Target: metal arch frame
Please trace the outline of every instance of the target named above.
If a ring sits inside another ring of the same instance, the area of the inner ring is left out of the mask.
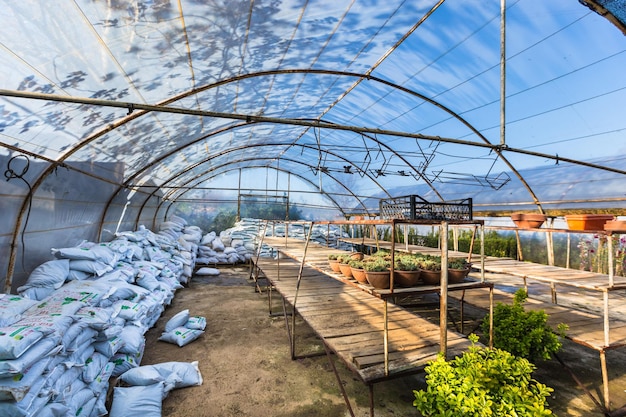
[[[252,146],[275,146],[275,144],[257,144],[253,145],[241,146],[237,148],[232,148],[219,154],[211,156],[195,163],[186,170],[178,172],[175,176],[169,178],[167,181],[159,186],[164,187],[168,182],[172,181],[177,177],[202,164],[231,152],[237,151],[248,148]],[[208,173],[219,169],[228,164],[232,164],[232,160],[201,173],[188,180],[185,185],[204,176]],[[357,196],[341,182],[331,175],[326,174],[349,193],[364,207],[365,207],[359,197]],[[297,174],[289,173],[301,179],[306,183],[310,183],[315,189],[317,185],[307,178]],[[320,193],[332,201],[339,210],[343,213],[339,204],[327,193],[322,192]],[[254,167],[257,168],[271,168],[279,171],[290,172],[267,164]],[[265,159],[276,159],[274,158],[264,158],[253,157],[245,159],[241,159],[235,162],[260,160]],[[154,194],[156,190],[149,194],[142,204],[139,212],[140,214],[147,202]],[[311,165],[298,160],[282,158],[299,164],[311,167]],[[370,180],[377,184],[386,195],[390,196],[388,192],[373,179]],[[331,152],[325,151],[340,159],[345,160],[344,158]],[[172,201],[166,196],[164,196],[163,201]],[[221,174],[227,171],[221,171],[213,174],[215,175]],[[134,223],[137,224],[138,220]],[[206,178],[201,179],[205,180]]]
[[[493,145],[464,119],[441,104],[417,92],[372,75],[340,71],[308,69],[286,69],[259,72],[241,75],[216,82],[199,88],[193,89],[163,101],[158,105],[149,105],[138,103],[61,96],[49,94],[0,89],[0,96],[12,97],[122,108],[129,109],[129,114],[116,122],[109,124],[102,130],[90,136],[69,150],[42,172],[31,186],[34,194],[46,177],[51,174],[58,165],[63,165],[65,160],[88,144],[122,125],[150,112],[165,112],[241,120],[248,122],[258,122],[277,123],[344,130],[348,130],[358,133],[374,133],[439,141],[464,145],[489,148],[496,153],[518,178],[531,196],[534,202],[543,214],[543,209],[538,199],[524,178],[504,156],[502,150],[555,160],[626,174],[626,172],[567,158],[527,151],[500,145]],[[413,95],[443,110],[462,123],[483,140],[484,144],[474,142],[387,130],[366,128],[355,126],[331,125],[322,122],[314,123],[310,122],[306,123],[297,119],[277,119],[260,116],[213,112],[171,107],[167,105],[176,101],[221,85],[249,78],[271,75],[288,74],[316,74],[352,77],[374,81]],[[9,262],[7,282],[10,278],[14,268],[16,243],[28,200],[27,195],[23,201],[19,213],[16,217],[12,241],[12,249]]]
[[[144,173],[147,169],[156,165],[161,161],[174,155],[181,150],[208,138],[225,132],[237,128],[251,125],[245,121],[244,123],[237,123],[217,129],[217,130],[201,136],[191,142],[187,143],[183,146],[174,149],[154,160],[137,171],[125,181],[123,186],[119,187],[117,192],[112,195],[107,204],[101,218],[100,237],[102,234],[102,226],[109,206],[122,189],[130,187],[129,183]],[[388,150],[395,156],[407,165],[412,171],[419,175],[437,196],[441,199],[443,199],[437,190],[428,179],[424,177],[417,171],[413,165],[406,161],[404,157],[389,146],[376,138],[362,133],[362,135]],[[319,150],[319,149],[310,145],[294,143],[263,143],[234,148],[229,148],[226,152],[222,151],[216,156],[220,156],[226,153],[248,147],[267,146],[280,146],[285,148],[281,153],[283,156],[288,148],[297,146]],[[392,197],[383,186],[370,175],[362,170],[354,163],[333,152],[326,150],[322,151],[344,161],[361,171],[389,197]],[[146,201],[153,195],[151,194]],[[200,163],[207,162],[205,160]],[[332,124],[332,122],[326,122]]]
[[[288,174],[296,177],[311,185],[313,187],[318,187],[315,183],[304,177],[298,174],[293,173],[284,169],[272,166],[262,165],[254,165],[250,166],[247,166],[246,169],[270,169]],[[345,212],[332,196],[328,193],[321,193],[324,197],[332,201],[335,207],[345,216]],[[173,200],[169,199],[164,199],[160,205],[164,204],[167,202],[173,204],[185,194],[185,193],[194,188],[193,186],[190,186]],[[358,196],[351,192],[348,188],[344,187],[359,203],[368,214],[370,212]],[[219,172],[220,175],[232,171],[241,169],[241,167],[236,167]],[[334,180],[342,186],[344,185],[329,175]],[[297,163],[301,163],[300,161],[294,160],[290,160]],[[286,190],[293,192],[298,192],[300,191]],[[191,180],[195,180],[199,178],[194,178]],[[305,164],[303,164],[309,166],[311,165]]]

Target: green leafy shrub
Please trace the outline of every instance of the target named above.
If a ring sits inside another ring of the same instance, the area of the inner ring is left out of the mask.
[[[495,306],[493,316],[493,343],[495,347],[505,350],[516,356],[524,358],[534,362],[539,359],[550,359],[554,353],[558,352],[562,346],[559,336],[563,336],[568,327],[562,323],[558,327],[558,336],[554,331],[547,323],[548,316],[544,310],[526,311],[523,305],[527,298],[526,290],[522,288],[516,291],[512,305],[499,303]],[[481,324],[481,328],[486,335],[489,331],[489,319],[486,315]]]
[[[472,345],[464,354],[447,362],[442,355],[425,367],[427,390],[414,390],[415,399],[413,404],[424,417],[501,417],[508,416],[529,417],[552,416],[552,412],[548,407],[547,400],[553,389],[535,380],[531,376],[536,367],[526,359],[516,357],[503,350],[475,346],[478,336],[471,334]]]

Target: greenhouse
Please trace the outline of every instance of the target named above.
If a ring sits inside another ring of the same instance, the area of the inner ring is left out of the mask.
[[[207,351],[191,361],[165,355],[169,346],[142,363],[143,351],[173,344],[181,352],[207,342],[212,317],[192,311],[194,284],[239,272],[254,301],[269,302],[271,317],[284,316],[289,336],[287,359],[296,357],[296,316],[306,324],[333,365],[340,387],[342,371],[370,389],[359,399],[339,388],[315,405],[340,402],[339,415],[401,415],[377,401],[372,386],[422,372],[439,351],[454,356],[473,345],[466,331],[449,330],[448,309],[467,304],[491,317],[500,297],[511,302],[516,288],[525,288],[536,309],[559,317],[570,328],[560,337],[593,352],[595,380],[572,383],[586,405],[575,402],[555,406],[560,415],[612,415],[625,403],[626,371],[611,367],[626,344],[623,318],[626,248],[626,117],[626,4],[618,0],[447,0],[251,0],[79,0],[60,2],[23,0],[4,3],[0,16],[0,163],[4,176],[0,190],[0,276],[3,280],[0,309],[0,355],[0,415],[121,415],[136,406],[164,415],[268,415],[268,403],[229,404],[166,412],[166,405],[208,385]],[[307,273],[319,274],[317,285],[351,297],[354,309],[381,309],[380,336],[358,354],[339,342],[340,335],[295,305],[306,301]],[[432,289],[400,287],[395,262],[405,253],[439,256],[439,263],[465,256],[472,272],[457,284],[441,269]],[[371,255],[386,250],[391,254],[391,281],[383,290],[330,271],[325,258],[337,252]],[[433,331],[432,352],[418,356],[416,336],[433,324],[397,300],[402,297],[434,296],[439,314]],[[160,377],[150,385],[120,379],[126,370],[147,367]],[[394,339],[393,326],[407,310],[418,321],[402,328],[401,343]],[[160,334],[165,323],[193,334],[183,341]],[[331,412],[307,414],[284,403],[270,415],[335,415]],[[132,398],[160,398],[155,403],[122,404],[122,391]],[[191,369],[157,368],[159,359]],[[491,345],[490,330],[486,329],[479,345]],[[97,372],[88,376],[86,365],[99,361]],[[29,333],[15,338],[6,335],[27,328]],[[127,342],[117,347],[112,341],[123,334]],[[242,357],[243,368],[256,369]]]

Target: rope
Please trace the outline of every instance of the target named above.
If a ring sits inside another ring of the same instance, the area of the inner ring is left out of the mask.
[[[20,179],[25,183],[29,190],[28,195],[28,207],[26,219],[23,226],[21,234],[22,252],[22,257],[21,259],[22,267],[25,271],[25,247],[24,234],[27,226],[31,211],[32,203],[32,188],[28,181],[24,177],[28,171],[30,166],[30,161],[28,157],[24,155],[17,155],[10,158],[7,164],[7,169],[3,172],[7,182],[14,179]],[[12,162],[18,158],[23,158],[27,161],[20,174],[13,169],[11,167]]]

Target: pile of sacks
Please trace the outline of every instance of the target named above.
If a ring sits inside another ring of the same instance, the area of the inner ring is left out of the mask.
[[[247,219],[247,218],[235,223],[233,227],[222,231],[218,234],[214,231],[209,232],[202,237],[198,249],[198,253],[197,264],[229,264],[244,263],[249,261],[255,252],[258,239],[258,233],[261,221],[257,219]]]
[[[110,379],[140,365],[145,346],[145,332],[154,325],[179,288],[191,277],[195,262],[197,246],[202,234],[188,228],[182,219],[176,218],[167,227],[157,234],[141,226],[138,231],[118,233],[113,241],[104,243],[83,242],[75,247],[52,249],[53,260],[44,263],[33,271],[25,284],[18,289],[18,295],[0,295],[0,416],[102,416],[107,414],[105,403]]]

